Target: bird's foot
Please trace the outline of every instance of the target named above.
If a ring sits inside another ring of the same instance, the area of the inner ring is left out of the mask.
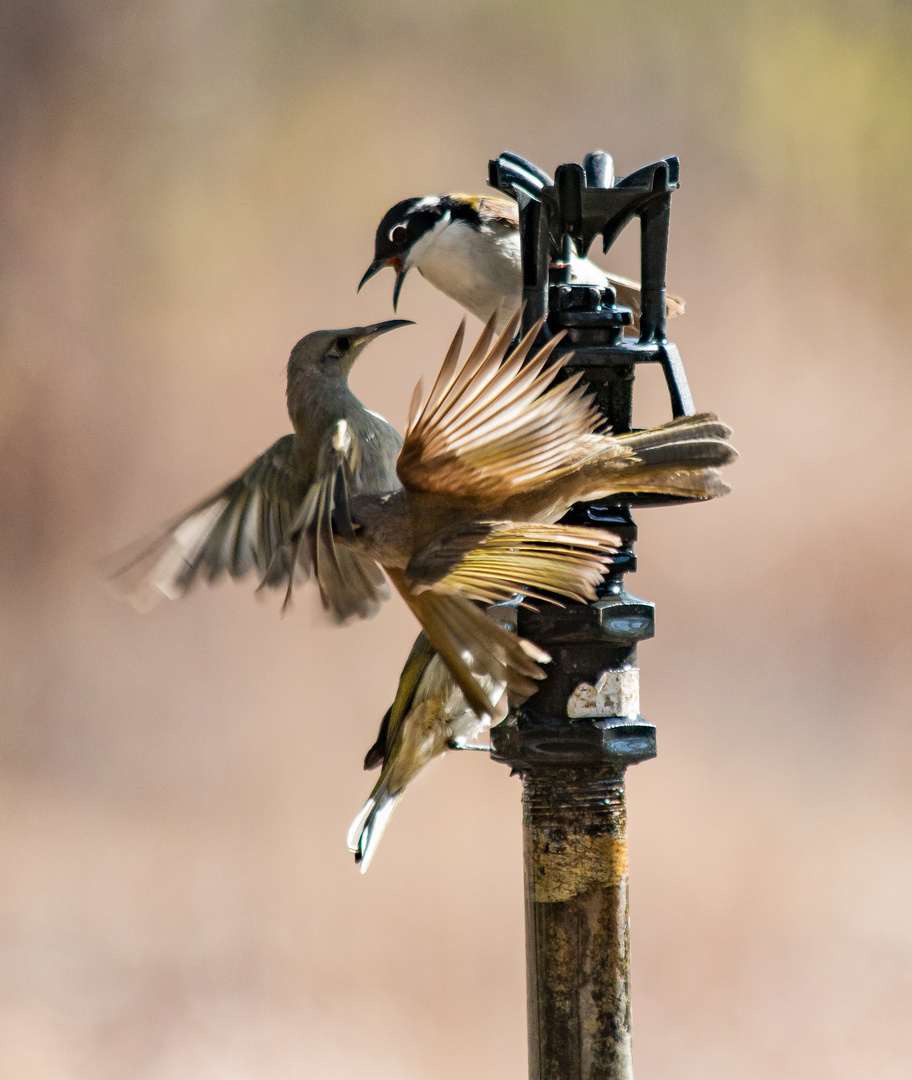
[[[474,743],[459,739],[454,738],[447,741],[448,749],[453,750],[482,751],[489,752],[491,748],[489,744]]]

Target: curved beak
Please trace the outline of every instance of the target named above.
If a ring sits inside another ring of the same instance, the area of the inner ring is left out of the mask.
[[[414,325],[413,320],[394,319],[377,323],[363,327],[360,337],[362,341],[369,341],[385,333],[403,326]]]
[[[393,267],[396,272],[396,280],[393,293],[393,306],[396,311],[403,280],[407,272],[407,268],[403,268],[402,260],[397,256],[392,256],[388,258],[378,258],[374,259],[358,284],[358,292],[366,282],[381,270],[388,266]]]

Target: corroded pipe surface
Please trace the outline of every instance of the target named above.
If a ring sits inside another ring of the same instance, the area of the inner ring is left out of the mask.
[[[632,1080],[626,812],[623,772],[597,767],[543,767],[523,774],[523,802],[530,1080]]]

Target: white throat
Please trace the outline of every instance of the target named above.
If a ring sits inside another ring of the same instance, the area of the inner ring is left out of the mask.
[[[476,229],[462,220],[453,221],[448,212],[437,224],[415,243],[409,255],[409,266],[415,266],[428,281],[484,322],[500,305],[505,313],[499,322],[501,327],[519,306],[521,298],[520,252],[518,231],[506,230],[499,234],[486,228]]]

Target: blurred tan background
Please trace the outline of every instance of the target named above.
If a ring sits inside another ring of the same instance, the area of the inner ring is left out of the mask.
[[[612,151],[620,174],[672,152],[682,157],[682,188],[674,200],[668,284],[688,300],[687,316],[672,324],[699,407],[717,409],[736,429],[735,495],[712,506],[641,511],[635,592],[658,603],[658,637],[641,648],[643,713],[659,726],[659,758],[629,773],[635,1061],[639,1080],[904,1079],[912,1067],[912,635],[909,275],[912,262],[912,11],[897,0],[746,4],[474,2],[82,2],[11,0],[0,7],[0,307],[0,1076],[24,1080],[283,1080],[288,1077],[519,1080],[526,1074],[519,782],[481,755],[447,755],[409,791],[365,879],[345,851],[344,832],[374,782],[360,767],[416,629],[397,600],[372,623],[340,631],[324,624],[314,596],[302,594],[288,619],[244,585],[222,585],[140,617],[105,593],[97,561],[210,491],[286,430],[283,370],[290,346],[306,331],[391,317],[391,272],[355,294],[381,213],[407,195],[484,189],[487,158],[512,148],[549,169],[599,146]],[[435,371],[460,312],[415,274],[405,284],[400,313],[420,322],[373,345],[352,378],[356,393],[399,426],[417,376]],[[638,384],[637,420],[666,418],[661,388],[647,371]],[[626,236],[612,266],[635,273],[634,241]]]

